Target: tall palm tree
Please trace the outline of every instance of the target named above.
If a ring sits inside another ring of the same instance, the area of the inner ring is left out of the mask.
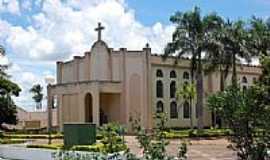
[[[36,107],[37,109],[41,109],[42,107],[43,93],[42,94],[43,87],[39,84],[35,84],[37,85],[33,85],[33,86],[30,90],[30,91],[33,95],[33,97],[32,97],[36,103]]]
[[[250,24],[249,35],[248,48],[251,53],[256,56],[261,55],[269,56],[270,54],[270,18],[269,20],[265,22],[261,19],[260,18],[252,17]]]
[[[189,101],[190,113],[190,126],[192,130],[194,126],[193,123],[193,113],[192,115],[193,111],[192,109],[193,103],[193,101],[196,95],[196,89],[194,83],[187,83],[189,84],[184,84],[183,87],[178,89],[176,94],[177,98],[177,99],[181,99],[180,98],[185,101]]]
[[[198,128],[202,129],[204,125],[203,118],[203,101],[204,97],[203,76],[203,53],[209,51],[212,41],[212,33],[215,29],[219,27],[222,20],[223,19],[215,14],[215,13],[202,17],[199,8],[195,7],[193,11],[185,12],[184,13],[180,12],[176,12],[170,19],[172,23],[176,24],[176,29],[172,36],[172,42],[168,43],[165,48],[165,52],[164,57],[176,53],[178,58],[182,57],[183,55],[187,55],[191,56],[191,67],[195,69],[196,81],[197,98],[198,120]]]
[[[237,86],[237,66],[240,62],[239,58],[244,58],[248,63],[251,62],[251,55],[249,51],[248,50],[248,33],[245,25],[246,25],[244,21],[240,20],[239,20],[235,22],[233,22],[227,21],[227,22],[224,29],[222,33],[223,34],[220,40],[223,46],[224,52],[230,56],[228,56],[231,60],[232,64],[232,84],[233,86]]]

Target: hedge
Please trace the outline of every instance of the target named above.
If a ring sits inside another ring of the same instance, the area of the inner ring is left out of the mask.
[[[45,134],[4,134],[3,137],[5,138],[9,138],[24,139],[48,139],[49,135]],[[51,137],[53,139],[62,139],[63,137],[63,135],[61,134],[52,134]]]
[[[171,139],[185,138],[202,137],[216,137],[229,136],[231,133],[232,132],[228,129],[205,129],[200,131],[198,130],[172,130],[165,132],[166,138]]]
[[[70,148],[69,149],[69,150],[80,151],[98,152],[101,152],[103,147],[103,144],[97,143],[98,144],[88,145],[77,145]],[[45,144],[31,144],[27,145],[27,148],[38,148],[49,149],[56,150],[61,149],[65,149],[63,144],[49,144],[51,145]]]
[[[0,144],[18,144],[27,142],[27,140],[25,139],[9,139],[3,138],[5,139],[0,139]]]
[[[59,149],[63,149],[64,147],[64,145],[62,144],[49,144],[51,145],[45,144],[29,144],[28,143],[27,148],[37,148],[50,149],[55,150]]]

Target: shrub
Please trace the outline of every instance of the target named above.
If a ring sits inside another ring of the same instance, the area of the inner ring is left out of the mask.
[[[102,150],[103,153],[113,153],[125,150],[127,149],[127,147],[124,141],[120,136],[120,130],[121,126],[115,123],[110,123],[105,125],[104,125],[100,128],[99,132],[101,137],[100,143],[101,142],[104,146]]]
[[[165,125],[167,121],[167,118],[164,113],[160,113],[162,114],[156,114],[155,117],[156,122],[156,126],[153,130],[153,133],[147,133],[145,129],[139,124],[141,124],[140,119],[134,119],[136,120],[131,119],[133,132],[134,131],[136,134],[136,138],[139,142],[140,146],[143,150],[143,155],[142,159],[145,160],[171,160],[176,159],[176,157],[172,157],[166,154],[166,147],[169,143],[170,142],[166,140],[166,130]],[[181,147],[179,147],[179,153],[177,158],[181,160],[185,160],[187,158],[186,155],[187,150],[186,146],[187,145],[183,143]],[[140,158],[138,158],[133,154],[129,152],[127,152],[127,157],[128,157],[132,160],[137,160]]]
[[[101,143],[96,143],[98,144],[88,145],[77,145],[72,147],[71,150],[76,151],[80,151],[95,152],[103,152],[104,148],[104,145]]]

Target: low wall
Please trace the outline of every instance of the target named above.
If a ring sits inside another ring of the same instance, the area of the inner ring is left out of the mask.
[[[7,145],[0,145],[0,157],[6,158],[9,159],[26,160],[53,160],[52,155],[53,150],[39,149],[34,149],[30,148],[18,147]]]
[[[0,157],[9,159],[24,160],[54,160],[53,155],[52,153],[57,152],[53,150],[43,149],[26,148],[22,146],[20,147],[9,145],[0,145]],[[112,154],[107,156],[100,154],[101,156],[105,156],[105,159],[110,160],[126,160],[125,155],[124,157],[122,152],[120,153]],[[87,152],[86,152],[72,152],[68,152],[68,155],[75,155],[76,158],[78,154],[82,156],[81,157],[75,159],[85,159],[85,156],[89,157],[90,154],[90,158],[93,153]]]

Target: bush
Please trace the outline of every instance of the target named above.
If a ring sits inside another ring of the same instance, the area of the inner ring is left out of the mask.
[[[187,154],[187,148],[186,143],[183,143],[181,147],[179,147],[178,157],[174,157],[170,156],[166,153],[166,146],[169,145],[169,141],[166,140],[166,134],[168,134],[165,127],[166,125],[167,119],[166,115],[164,113],[160,114],[155,114],[156,125],[154,129],[153,128],[153,133],[147,133],[146,129],[145,129],[141,126],[141,122],[140,119],[130,120],[132,123],[132,128],[133,130],[136,134],[136,138],[139,142],[140,146],[143,150],[143,155],[142,159],[145,160],[171,160],[176,159],[183,160],[187,159],[186,152]],[[139,160],[139,158],[135,155],[127,151],[127,153],[126,154],[129,160]]]
[[[125,150],[127,149],[127,147],[124,141],[120,136],[120,130],[121,126],[115,123],[108,123],[110,124],[103,125],[99,130],[99,131],[101,138],[100,142],[104,145],[104,146],[102,150],[103,153],[113,153]]]
[[[104,145],[101,143],[96,143],[98,144],[88,145],[77,145],[72,147],[71,150],[76,151],[80,151],[95,152],[103,152],[104,148]]]

